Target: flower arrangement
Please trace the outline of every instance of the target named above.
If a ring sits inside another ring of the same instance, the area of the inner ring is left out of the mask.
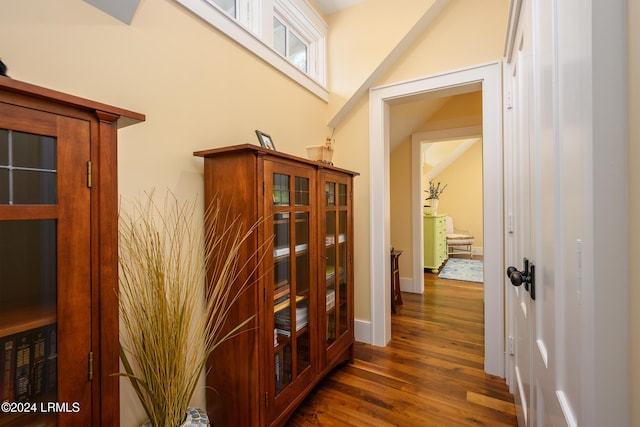
[[[447,186],[447,184],[445,184],[441,189],[441,182],[436,182],[438,183],[434,185],[433,180],[429,180],[429,190],[423,190],[430,195],[425,200],[429,200],[433,199],[438,200],[440,195],[443,193]]]
[[[208,358],[216,347],[239,332],[254,316],[242,321],[228,333],[222,331],[230,307],[250,283],[239,278],[245,270],[251,278],[254,271],[249,261],[240,257],[241,249],[256,230],[257,224],[246,228],[238,218],[230,218],[229,212],[224,213],[219,198],[205,211],[204,223],[195,217],[195,201],[180,202],[169,191],[162,206],[156,203],[152,191],[133,203],[130,213],[119,213],[120,314],[123,327],[121,331],[120,358],[125,372],[117,374],[129,379],[153,427],[174,427],[181,424]],[[261,261],[256,252],[257,264]]]

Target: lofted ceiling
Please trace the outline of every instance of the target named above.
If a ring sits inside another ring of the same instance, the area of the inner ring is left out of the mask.
[[[329,15],[336,12],[362,2],[363,0],[312,0],[325,15]]]
[[[389,139],[390,151],[394,150],[403,142],[410,138],[412,134],[419,132],[424,131],[433,115],[439,111],[446,103],[456,96],[481,91],[481,83],[446,88],[417,95],[410,97],[401,98],[390,105],[389,112],[390,127],[389,134]]]

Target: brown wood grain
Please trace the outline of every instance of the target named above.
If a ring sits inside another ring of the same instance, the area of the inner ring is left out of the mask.
[[[403,293],[403,305],[397,307],[399,314],[392,316],[392,339],[386,347],[376,347],[360,343],[355,345],[355,363],[335,370],[321,382],[299,407],[288,422],[288,427],[322,426],[517,426],[513,400],[503,379],[484,373],[483,302],[482,285],[475,283],[438,279],[437,274],[425,273],[425,295]]]
[[[117,200],[117,129],[145,120],[145,116],[141,114],[11,79],[0,77],[0,128],[53,136],[57,138],[58,205],[6,205],[0,207],[0,220],[58,219],[57,257],[58,261],[58,297],[56,319],[58,327],[58,394],[54,400],[80,403],[80,412],[60,414],[57,421],[61,426],[82,425],[119,426],[119,379],[112,375],[119,371],[118,356]],[[93,352],[93,380],[89,379],[89,352]],[[92,187],[88,186],[88,160],[92,163]],[[50,316],[45,311],[36,322],[50,323]],[[21,321],[17,316],[12,321]]]

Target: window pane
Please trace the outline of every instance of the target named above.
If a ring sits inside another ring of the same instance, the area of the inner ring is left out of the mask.
[[[286,27],[278,19],[274,17],[273,20],[273,45],[274,49],[282,55],[286,57]]]
[[[5,129],[0,129],[0,165],[8,165],[8,138],[9,132]]]
[[[234,18],[237,18],[236,11],[236,0],[211,0],[211,1],[229,15]]]
[[[12,131],[12,141],[11,146],[13,162],[13,166],[18,167],[23,167],[53,170],[55,169],[55,138],[20,132]]]
[[[309,178],[299,177],[295,176],[295,202],[296,206],[309,206]]]
[[[10,185],[9,180],[9,170],[0,168],[0,205],[8,205],[10,201],[9,192]]]
[[[20,220],[18,221],[0,221],[0,278],[0,306],[6,307],[9,303],[18,305],[26,301],[32,304],[55,305],[56,289],[56,220]]]
[[[273,174],[273,204],[279,206],[284,206],[289,205],[290,199],[289,175],[277,174]]]
[[[52,137],[4,129],[0,129],[0,204],[55,204],[57,199],[56,178],[56,139]]]
[[[291,62],[297,67],[306,73],[307,71],[307,47],[305,43],[296,36],[289,30],[289,53],[288,57]]]
[[[56,177],[55,173],[48,172],[15,170],[13,174],[13,204],[56,204]]]
[[[10,357],[13,362],[13,384],[0,383],[0,400],[28,402],[35,406],[37,401],[57,400],[57,328],[56,323],[57,287],[56,220],[19,220],[15,221],[0,221],[0,309],[0,359]],[[0,414],[0,425],[55,425],[56,413],[38,414],[22,414],[18,420],[15,414]]]

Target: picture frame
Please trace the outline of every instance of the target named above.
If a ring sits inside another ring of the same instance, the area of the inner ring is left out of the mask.
[[[275,145],[271,136],[264,133],[258,130],[254,130],[257,136],[261,146],[268,149],[276,151]]]

